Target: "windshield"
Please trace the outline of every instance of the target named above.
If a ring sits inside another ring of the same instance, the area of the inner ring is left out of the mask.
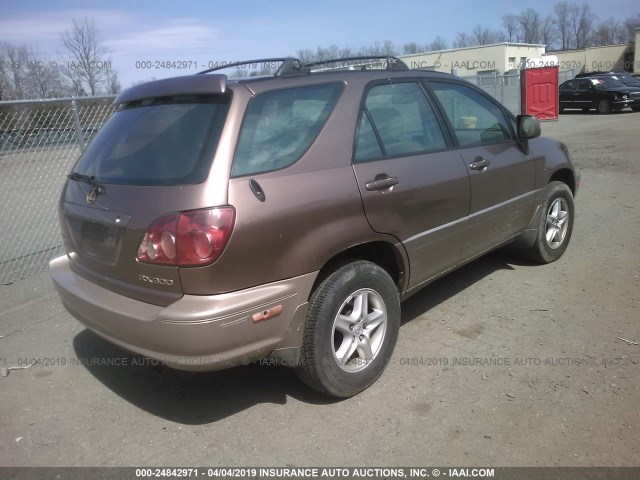
[[[102,128],[81,157],[73,171],[81,175],[92,176],[97,183],[133,185],[178,185],[200,183],[206,179],[228,109],[229,98],[224,96],[181,96],[169,98],[144,100],[128,105],[116,112]]]
[[[628,86],[640,86],[640,80],[630,75],[626,74],[624,74],[616,73],[612,78],[616,79]]]
[[[619,81],[613,78],[603,77],[604,78],[590,79],[595,89],[599,90],[609,88],[623,88],[626,86]]]

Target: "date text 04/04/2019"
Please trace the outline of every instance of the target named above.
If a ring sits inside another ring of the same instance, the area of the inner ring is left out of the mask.
[[[531,357],[454,357],[450,358],[446,357],[404,357],[399,360],[400,365],[405,366],[586,366],[584,365],[592,366],[597,364],[596,359],[592,357],[551,357],[547,358]],[[602,363],[615,363],[606,359],[602,359]]]

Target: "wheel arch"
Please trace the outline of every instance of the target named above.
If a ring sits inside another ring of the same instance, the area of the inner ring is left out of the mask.
[[[575,174],[568,168],[562,168],[555,171],[550,177],[548,183],[555,181],[559,181],[566,184],[567,184],[575,197],[577,188]]]
[[[405,250],[400,244],[394,245],[388,242],[382,241],[372,241],[366,243],[355,245],[340,252],[326,261],[322,267],[317,277],[312,291],[333,272],[345,265],[351,262],[359,260],[369,261],[381,267],[390,275],[400,294],[406,290],[408,276],[407,267],[408,263]]]

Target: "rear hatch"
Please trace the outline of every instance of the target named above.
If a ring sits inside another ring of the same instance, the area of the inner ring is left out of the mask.
[[[121,104],[118,111],[110,118],[87,148],[72,170],[60,201],[60,223],[72,269],[85,278],[120,294],[158,305],[169,305],[183,295],[178,266],[141,261],[139,249],[149,227],[161,217],[175,213],[200,208],[211,195],[205,193],[206,182],[229,108],[231,94],[226,91],[226,77],[218,75],[204,75],[153,82],[127,91],[115,100]]]

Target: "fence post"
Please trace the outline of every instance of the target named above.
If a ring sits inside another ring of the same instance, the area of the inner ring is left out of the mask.
[[[72,107],[72,111],[74,119],[74,123],[76,131],[76,135],[80,152],[81,154],[85,147],[85,141],[82,132],[82,128],[80,122],[76,101],[76,97],[72,97],[71,103]]]

